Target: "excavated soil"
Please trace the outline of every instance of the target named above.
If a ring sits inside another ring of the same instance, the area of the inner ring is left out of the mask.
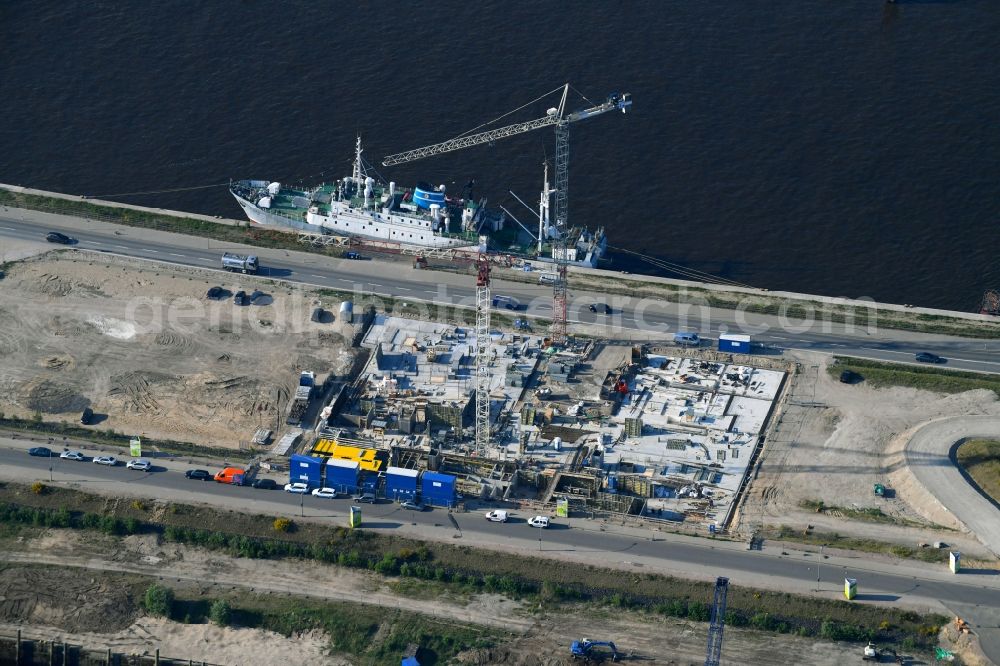
[[[301,370],[315,371],[320,382],[330,373],[346,374],[354,359],[344,341],[353,338],[354,326],[338,322],[318,324],[309,321],[310,312],[320,301],[308,291],[265,280],[198,269],[186,269],[80,252],[63,252],[29,258],[10,267],[0,292],[0,357],[0,412],[27,418],[38,412],[47,420],[75,421],[83,409],[90,406],[98,417],[96,427],[149,437],[236,448],[261,425],[273,429],[282,422]],[[209,287],[218,285],[231,292],[262,290],[272,297],[268,305],[235,307],[231,297],[216,301],[204,298]],[[336,309],[335,303],[321,303],[329,309]]]
[[[60,627],[69,632],[114,631],[130,626],[140,614],[139,606],[130,588],[114,578],[103,575],[92,576],[75,570],[56,567],[42,567],[13,564],[0,564],[0,622],[7,622]]]

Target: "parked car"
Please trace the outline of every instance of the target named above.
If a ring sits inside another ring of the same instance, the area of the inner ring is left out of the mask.
[[[46,236],[46,240],[51,243],[70,244],[73,242],[73,239],[66,235],[62,233],[58,232],[48,232]]]
[[[945,359],[937,355],[927,352],[923,352],[915,354],[915,360],[919,362],[926,363],[932,363],[937,364],[945,362]]]
[[[309,488],[308,484],[299,482],[285,484],[284,489],[286,492],[300,494],[305,494],[309,492]]]
[[[328,499],[336,499],[338,494],[336,490],[332,488],[322,487],[324,488],[319,488],[315,489],[310,493],[314,496]]]
[[[279,486],[273,479],[265,478],[258,478],[260,479],[255,479],[252,485],[253,488],[262,489],[266,489],[271,490],[275,489]]]
[[[254,290],[249,297],[249,300],[252,305],[266,305],[269,301],[269,295],[264,292],[259,290]]]
[[[141,459],[137,459],[129,460],[126,464],[127,469],[142,471],[147,471],[151,470],[152,466],[151,462],[148,460],[139,458]]]
[[[321,323],[323,319],[324,315],[324,310],[320,307],[316,307],[312,312],[311,317],[311,321],[315,323]]]
[[[51,449],[44,447],[33,447],[28,450],[28,454],[31,456],[42,457],[50,457],[54,454]]]
[[[201,469],[191,469],[184,472],[187,479],[200,480],[206,481],[212,478],[211,472]]]
[[[80,422],[81,425],[90,425],[93,420],[94,414],[93,410],[89,406],[83,410],[81,415]]]
[[[400,503],[401,508],[420,512],[424,511],[428,507],[420,502],[407,500]]]
[[[527,521],[530,526],[543,529],[549,527],[550,523],[549,517],[545,516],[538,515],[533,517]]]
[[[206,298],[216,300],[223,298],[225,291],[222,287],[218,286],[213,286],[207,291]]]
[[[601,312],[605,314],[612,314],[611,307],[606,304],[595,303],[590,305],[589,308],[591,312]]]
[[[116,458],[112,456],[98,456],[93,458],[93,463],[109,466],[116,466],[118,462]]]
[[[849,370],[845,370],[840,374],[839,381],[842,383],[849,384],[853,384],[857,383],[864,378],[859,374]]]
[[[354,251],[345,252],[343,256],[345,259],[358,260],[362,259],[362,256],[358,252]]]
[[[78,461],[83,461],[85,458],[81,452],[77,451],[66,450],[61,453],[59,457],[63,459]]]
[[[365,492],[354,497],[353,501],[357,503],[368,503],[375,504],[377,500],[375,494],[371,492]]]
[[[247,296],[245,290],[238,290],[234,295],[234,301],[233,301],[235,305],[242,306],[246,304],[246,300]]]
[[[508,518],[508,512],[505,510],[495,510],[486,512],[485,517],[488,521],[495,522],[507,522]]]

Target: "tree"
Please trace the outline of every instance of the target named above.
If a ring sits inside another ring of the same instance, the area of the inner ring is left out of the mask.
[[[174,601],[174,594],[171,589],[157,584],[152,584],[147,588],[144,599],[143,605],[147,612],[153,615],[165,617],[170,617]]]
[[[232,612],[229,604],[225,600],[217,599],[211,604],[209,615],[210,620],[215,624],[221,627],[228,626],[231,621]]]

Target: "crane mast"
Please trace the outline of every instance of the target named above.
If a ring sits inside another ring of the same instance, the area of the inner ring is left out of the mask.
[[[711,610],[710,623],[708,635],[705,666],[719,666],[720,662],[723,637],[725,614],[729,579],[725,577],[717,577],[713,603]]]
[[[490,376],[489,367],[491,360],[490,315],[490,266],[488,254],[480,252],[477,263],[476,318],[476,365],[475,412],[476,416],[475,447],[477,455],[485,455],[488,450],[490,433]]]

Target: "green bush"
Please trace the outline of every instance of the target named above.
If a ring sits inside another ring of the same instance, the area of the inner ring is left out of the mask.
[[[213,602],[210,608],[209,615],[211,622],[221,627],[228,626],[232,620],[232,611],[230,605],[224,600],[218,599]]]
[[[690,602],[687,606],[687,618],[696,621],[706,622],[710,620],[710,607],[705,603],[696,601],[694,602]]]
[[[143,606],[147,612],[155,616],[170,617],[173,608],[174,600],[174,594],[171,589],[157,584],[152,584],[146,590],[143,601]]]

